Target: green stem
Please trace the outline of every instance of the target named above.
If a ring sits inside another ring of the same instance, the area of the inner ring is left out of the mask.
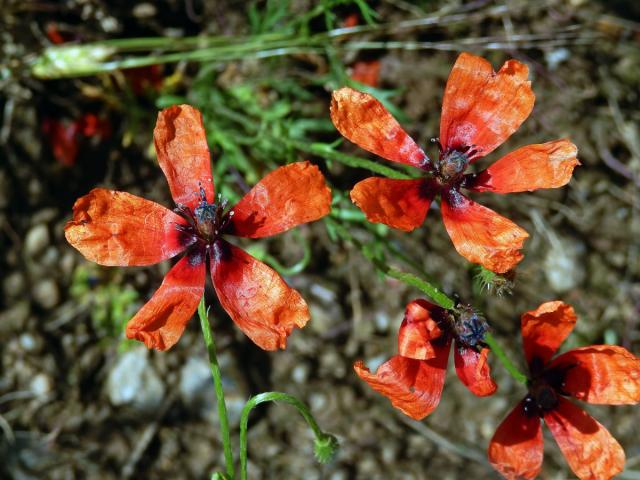
[[[398,179],[411,179],[412,177],[404,173],[398,171],[392,168],[369,160],[354,156],[344,154],[333,149],[331,146],[324,143],[315,143],[309,144],[305,142],[291,140],[286,143],[299,150],[308,153],[317,155],[326,159],[339,162],[350,167],[366,169],[389,178]]]
[[[484,342],[489,346],[491,350],[514,379],[520,383],[525,384],[527,383],[527,376],[518,370],[518,369],[510,360],[491,334],[490,333],[486,333],[484,338]]]
[[[230,437],[228,417],[222,381],[222,377],[219,366],[216,353],[215,343],[209,321],[205,301],[203,296],[198,306],[198,314],[209,358],[210,368],[213,379],[218,409],[218,414],[224,451],[227,476],[231,479],[235,478],[235,472],[233,455]]]
[[[337,440],[333,436],[322,431],[307,406],[294,396],[280,392],[263,392],[249,399],[245,405],[242,411],[240,423],[240,476],[241,480],[247,480],[247,439],[248,423],[250,412],[261,403],[281,401],[294,406],[303,417],[313,432],[315,439],[315,451],[317,459],[324,464],[331,459],[338,447]]]

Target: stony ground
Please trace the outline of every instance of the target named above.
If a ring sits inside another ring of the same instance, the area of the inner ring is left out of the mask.
[[[188,13],[198,2],[125,5],[96,1],[65,2],[60,11],[53,2],[10,2],[0,10],[4,69],[0,79],[3,106],[0,133],[0,263],[2,294],[0,301],[0,477],[20,479],[208,478],[207,472],[223,464],[204,345],[195,319],[174,350],[159,354],[120,340],[121,325],[156,289],[169,264],[148,268],[106,269],[87,264],[64,240],[63,231],[74,199],[98,185],[125,190],[170,205],[168,190],[149,150],[156,107],[148,98],[136,101],[137,123],[101,92],[105,79],[37,81],[19,66],[46,43],[45,27],[53,19],[71,27],[74,34],[90,39],[164,34],[170,27],[186,33],[244,33],[243,15],[230,1],[204,7],[209,23]],[[579,33],[598,37],[585,43],[481,50],[496,66],[510,56],[529,62],[537,102],[532,116],[493,158],[517,146],[568,136],[579,146],[581,165],[567,189],[499,197],[485,193],[482,202],[515,220],[531,234],[512,294],[499,297],[474,289],[474,273],[454,251],[434,210],[425,227],[410,235],[388,233],[393,242],[445,288],[481,308],[511,357],[519,360],[518,315],[547,300],[562,299],[574,305],[581,318],[569,346],[615,341],[640,355],[640,138],[639,133],[640,13],[635,2],[572,2],[550,1],[543,11],[533,7],[478,22],[469,22],[420,34],[407,34],[406,40],[457,40],[472,35],[516,35],[577,25]],[[313,462],[312,439],[302,420],[283,404],[259,408],[252,418],[249,437],[251,478],[418,479],[496,478],[483,453],[498,423],[524,392],[496,363],[493,369],[501,390],[493,397],[481,399],[470,396],[450,371],[439,410],[422,423],[406,419],[356,378],[350,365],[362,358],[373,368],[395,352],[396,334],[406,302],[420,295],[402,284],[378,276],[359,251],[330,239],[322,222],[300,230],[312,246],[312,261],[303,273],[287,278],[309,302],[313,318],[308,327],[293,334],[286,352],[263,353],[241,335],[218,306],[212,309],[233,427],[247,396],[269,389],[283,390],[307,401],[322,427],[338,436],[343,447],[334,462],[324,468]],[[381,86],[400,89],[391,101],[405,112],[407,127],[423,145],[438,131],[440,97],[456,52],[381,51]],[[87,109],[109,117],[113,130],[107,139],[85,139],[74,167],[57,162],[41,129],[44,117],[73,118]],[[630,407],[588,408],[616,437],[626,450],[628,471],[621,478],[640,478],[640,412]],[[385,21],[412,18],[454,2],[416,7],[398,0],[376,4]],[[297,237],[288,234],[264,244],[283,264],[293,264],[301,256]],[[549,436],[543,478],[572,478]],[[336,164],[327,169],[331,181],[346,188],[360,178]],[[329,91],[320,91],[312,102],[321,117],[327,115]],[[224,66],[242,76],[244,62]],[[363,156],[363,151],[344,145],[343,151]],[[216,305],[212,289],[208,286],[207,301]]]

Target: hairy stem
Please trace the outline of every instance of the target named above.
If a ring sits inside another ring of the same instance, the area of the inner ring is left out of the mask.
[[[520,383],[525,384],[527,383],[527,376],[518,370],[518,369],[511,361],[490,333],[486,333],[484,337],[484,342],[489,346],[491,350],[508,372],[514,379]]]
[[[328,462],[338,448],[337,440],[333,436],[322,431],[307,406],[294,396],[280,392],[263,392],[249,399],[245,405],[241,414],[240,429],[240,476],[241,480],[247,480],[247,440],[248,422],[251,411],[261,403],[281,401],[294,406],[303,417],[313,432],[315,439],[315,450],[316,458],[322,463]]]

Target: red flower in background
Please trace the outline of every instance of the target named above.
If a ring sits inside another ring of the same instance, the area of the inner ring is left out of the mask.
[[[271,350],[285,347],[287,338],[295,326],[302,328],[309,319],[308,307],[298,292],[288,286],[274,270],[224,239],[225,235],[253,238],[262,238],[283,232],[297,225],[319,219],[330,212],[331,195],[318,168],[307,162],[293,163],[279,168],[266,176],[231,209],[227,209],[227,202],[219,197],[216,203],[208,148],[201,113],[190,105],[172,106],[160,112],[154,134],[155,145],[159,163],[166,177],[177,208],[172,211],[156,203],[124,192],[96,189],[77,200],[73,208],[73,218],[64,229],[67,240],[89,260],[108,266],[132,266],[149,265],[186,253],[167,274],[160,288],[126,326],[126,336],[143,341],[150,349],[167,350],[178,341],[203,295],[207,258],[213,284],[221,304],[239,328],[261,348]]]
[[[134,95],[140,96],[148,92],[159,92],[162,88],[164,79],[162,66],[157,64],[147,66],[122,70]]]
[[[65,166],[73,166],[77,158],[81,142],[83,138],[96,138],[100,140],[107,138],[111,135],[111,126],[108,120],[99,118],[98,116],[92,113],[87,113],[76,119],[71,121],[67,121],[51,118],[45,118],[42,123],[43,132],[47,138],[55,158],[59,163]]]
[[[407,305],[405,315],[399,331],[398,344],[399,354],[382,364],[373,375],[361,360],[354,364],[355,372],[375,390],[388,398],[394,407],[416,420],[420,420],[434,411],[438,405],[442,394],[451,346],[454,342],[454,359],[456,372],[459,378],[468,389],[477,396],[488,396],[494,393],[497,387],[491,376],[487,358],[489,350],[482,345],[482,340],[487,327],[485,322],[470,310],[464,310],[458,319],[453,318],[448,311],[419,298]]]
[[[529,366],[529,393],[511,412],[500,425],[490,443],[488,453],[490,462],[507,479],[534,479],[540,471],[543,459],[543,445],[541,418],[545,421],[573,472],[581,479],[609,479],[623,470],[625,455],[620,445],[604,427],[579,407],[564,397],[571,397],[594,404],[622,405],[640,403],[640,360],[622,347],[607,345],[597,345],[573,349],[552,359],[561,344],[573,329],[577,318],[572,307],[559,301],[545,303],[536,309],[521,316],[521,325],[525,357]]]
[[[445,226],[457,251],[470,261],[498,273],[509,272],[523,257],[520,250],[528,234],[511,221],[476,203],[460,192],[461,187],[478,192],[487,191],[502,193],[530,191],[542,188],[557,188],[569,182],[574,168],[578,164],[576,147],[566,139],[522,147],[504,156],[479,174],[463,174],[469,165],[492,151],[505,141],[529,115],[533,107],[534,97],[528,78],[528,66],[514,60],[508,60],[496,74],[491,64],[482,58],[463,52],[458,58],[449,77],[444,94],[439,139],[440,154],[437,161],[431,161],[379,101],[370,95],[348,88],[343,88],[334,92],[331,107],[331,119],[341,134],[361,147],[386,159],[420,168],[425,174],[423,178],[406,180],[372,177],[358,183],[351,192],[351,198],[365,213],[369,220],[409,232],[421,225],[435,196],[440,194],[442,215]]]
[[[361,60],[353,64],[350,78],[360,83],[373,87],[378,87],[381,64],[379,60]]]

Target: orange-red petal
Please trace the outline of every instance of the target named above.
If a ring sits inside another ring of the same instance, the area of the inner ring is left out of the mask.
[[[462,347],[459,348],[456,344],[454,347],[454,360],[456,372],[462,383],[474,394],[478,396],[489,396],[494,394],[497,389],[497,385],[491,376],[490,367],[487,360],[489,349],[484,347],[479,353],[472,348]]]
[[[525,357],[530,365],[533,359],[537,358],[541,366],[546,364],[556,352],[561,344],[574,328],[577,318],[573,307],[560,301],[552,301],[541,304],[537,309],[524,313],[521,317],[521,328]]]
[[[446,345],[436,346],[436,356],[428,361],[416,360],[397,355],[380,366],[374,375],[367,369],[362,361],[354,363],[354,370],[372,388],[389,399],[393,406],[409,417],[420,420],[433,412],[439,404],[443,389],[450,346],[450,341]]]
[[[384,224],[405,231],[412,231],[423,223],[430,205],[435,195],[435,190],[430,187],[428,182],[422,179],[411,180],[370,177],[356,184],[350,193],[352,201],[363,211],[370,222]]]
[[[479,157],[486,155],[500,145],[514,132],[529,115],[533,107],[535,98],[528,80],[528,66],[515,60],[508,60],[496,74],[493,70],[491,64],[483,58],[466,53],[461,53],[456,61],[448,79],[444,94],[440,130],[440,141],[445,149],[460,150],[465,147],[475,146],[481,150]]]
[[[471,262],[478,264],[496,273],[504,273],[514,268],[522,260],[523,255],[520,251],[525,240],[529,236],[526,231],[508,219],[456,192],[452,192],[449,196],[443,194],[442,209],[442,215],[445,227],[458,253]]]
[[[447,314],[443,309],[424,300],[418,299],[411,302],[406,306],[405,315],[399,330],[398,341],[398,348],[399,354],[405,357],[420,360],[426,360],[435,357],[435,351],[430,342],[441,337],[442,332],[437,323],[440,316]]]
[[[214,246],[211,262],[211,277],[221,305],[240,329],[255,343],[264,350],[285,349],[288,335],[295,327],[302,328],[310,318],[307,305],[298,292],[288,286],[278,273],[239,248],[219,239]]]
[[[551,431],[571,469],[580,480],[605,480],[613,477],[624,469],[625,455],[623,450],[619,444],[606,428],[589,415],[585,411],[564,398],[558,397],[559,402],[557,407],[544,415],[545,422]]]
[[[498,160],[487,169],[478,174],[468,186],[473,191],[489,191],[497,193],[506,193],[530,191],[543,188],[556,188],[566,185],[570,180],[575,166],[580,164],[577,158],[577,146],[565,139],[539,144],[530,145],[517,149]]]
[[[317,220],[330,212],[331,192],[325,183],[324,178],[318,167],[308,162],[297,162],[279,168],[268,174],[247,193],[233,209],[229,233],[242,237],[257,238],[268,236],[283,232],[297,225]]]
[[[524,410],[524,401],[521,401],[501,423],[490,442],[488,450],[488,458],[493,467],[504,477],[509,480],[534,479],[540,472],[543,460],[543,439],[540,419],[537,415],[531,416],[527,415]]]
[[[166,275],[160,287],[151,298],[131,320],[127,323],[126,330],[127,337],[141,341],[149,348],[163,351],[169,349],[178,341],[197,308],[204,291],[206,265],[204,253],[194,252],[183,257]]]
[[[200,188],[204,189],[205,194],[209,204],[214,202],[214,188],[211,170],[211,160],[201,113],[195,108],[189,105],[175,105],[159,112],[154,133],[154,141],[159,164],[167,179],[173,199],[178,204],[183,204],[194,210],[200,200]]]
[[[77,200],[73,207],[73,219],[65,225],[65,236],[68,242],[88,259],[99,264],[109,266],[137,266],[153,264],[175,256],[186,248],[187,241],[176,228],[176,224],[185,224],[184,219],[166,208],[154,202],[127,193],[97,188]]]
[[[571,350],[559,356],[552,361],[548,368],[558,368],[566,371],[562,388],[564,392],[580,400],[596,404],[608,404],[612,405],[640,403],[640,358],[636,357],[623,347],[607,345],[595,345]]]
[[[388,160],[418,167],[423,166],[426,159],[426,155],[410,136],[403,130],[399,124],[381,103],[371,95],[349,88],[345,87],[333,92],[330,110],[331,118],[335,126],[342,135],[362,148]]]

